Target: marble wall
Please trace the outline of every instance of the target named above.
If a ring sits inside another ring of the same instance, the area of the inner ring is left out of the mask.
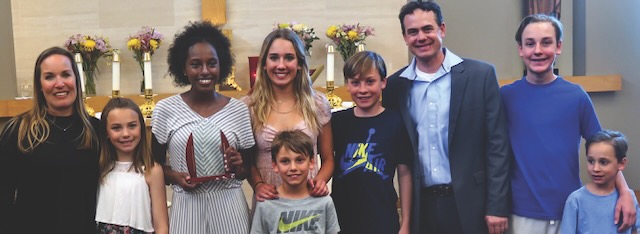
[[[623,90],[616,92],[598,93],[590,95],[603,128],[617,130],[625,134],[629,145],[629,150],[627,154],[627,164],[623,173],[629,186],[633,189],[640,190],[640,137],[640,125],[637,120],[640,115],[640,71],[636,66],[640,60],[640,32],[637,27],[640,23],[640,1],[624,0],[614,4],[604,1],[584,1],[576,4],[582,4],[585,10],[585,18],[584,27],[586,28],[585,53],[585,61],[586,75],[615,74],[621,74],[623,78]],[[586,170],[582,170],[583,182],[591,180]],[[582,152],[581,157],[581,165],[586,165],[586,158]]]
[[[13,40],[12,23],[10,1],[0,1],[0,53],[4,54],[0,58],[0,71],[2,71],[2,76],[0,76],[0,81],[3,84],[0,88],[0,99],[9,99],[18,96],[15,72],[15,62],[13,48]]]
[[[32,79],[33,65],[38,53],[51,46],[61,46],[68,37],[77,33],[93,35],[101,35],[108,38],[113,48],[121,49],[121,93],[126,94],[137,94],[139,90],[142,74],[131,53],[126,48],[126,41],[128,36],[137,32],[141,26],[153,26],[166,37],[153,58],[153,87],[155,93],[173,93],[182,91],[186,88],[174,88],[171,77],[167,75],[166,55],[168,46],[172,43],[174,34],[182,29],[187,23],[201,18],[201,0],[152,0],[118,1],[101,0],[95,1],[65,0],[58,1],[36,0],[11,0],[17,83]],[[405,0],[354,0],[350,1],[328,0],[311,1],[277,0],[262,1],[235,0],[227,2],[227,23],[222,27],[233,30],[232,46],[236,57],[236,81],[243,89],[248,89],[248,56],[258,55],[262,41],[276,22],[298,21],[313,27],[321,39],[313,43],[312,55],[309,63],[311,68],[326,63],[326,53],[323,46],[331,41],[323,34],[330,24],[359,23],[375,27],[377,35],[366,40],[369,49],[378,52],[386,59],[390,70],[396,70],[407,63],[408,54],[402,38],[397,16],[399,8],[404,4]],[[111,88],[111,67],[105,59],[99,62],[99,72],[97,82],[97,95],[109,95]],[[342,84],[341,69],[343,62],[337,55],[335,74],[337,85]],[[325,83],[326,69],[314,85],[320,86]]]
[[[16,65],[16,74],[18,82],[32,79],[33,65],[38,54],[43,50],[52,46],[61,46],[69,36],[76,34],[101,35],[109,39],[112,47],[121,50],[121,85],[123,94],[134,94],[138,92],[142,78],[142,74],[131,53],[126,48],[126,42],[129,35],[134,34],[143,26],[152,26],[165,35],[165,40],[153,58],[153,72],[155,92],[176,92],[166,75],[166,50],[171,42],[174,33],[189,21],[199,19],[200,9],[200,0],[185,1],[161,0],[111,1],[102,0],[96,1],[65,0],[61,1],[31,0],[12,0],[12,9]],[[99,72],[97,82],[98,95],[107,95],[111,93],[111,67],[105,59],[101,59],[98,64]]]

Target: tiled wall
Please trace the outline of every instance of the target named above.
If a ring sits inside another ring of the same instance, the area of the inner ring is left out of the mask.
[[[155,93],[173,93],[183,91],[185,88],[174,88],[171,77],[167,76],[166,51],[173,39],[174,34],[182,29],[187,23],[201,18],[200,0],[137,0],[133,1],[111,0],[86,1],[76,0],[50,1],[46,0],[11,0],[14,38],[17,83],[32,79],[34,61],[41,51],[52,46],[61,46],[69,36],[79,33],[108,37],[112,46],[121,50],[121,93],[126,94],[138,93],[142,74],[137,64],[126,49],[126,40],[129,35],[137,32],[141,26],[153,26],[166,37],[159,50],[153,57],[153,84]],[[366,40],[369,49],[379,52],[387,61],[390,72],[405,65],[407,60],[407,51],[402,38],[397,15],[400,7],[406,0],[319,0],[315,1],[303,0],[276,0],[262,1],[240,0],[227,0],[227,23],[224,27],[233,31],[232,45],[236,58],[236,80],[244,89],[248,89],[248,56],[258,55],[263,38],[272,30],[273,23],[295,21],[304,23],[314,28],[321,40],[314,42],[312,55],[309,63],[311,67],[327,63],[324,45],[330,41],[323,34],[330,24],[359,23],[375,27],[377,35]],[[97,85],[98,95],[109,95],[111,88],[111,68],[107,61],[100,61]],[[342,61],[337,55],[335,74],[337,85],[342,84]],[[314,85],[320,86],[325,83],[326,69]]]

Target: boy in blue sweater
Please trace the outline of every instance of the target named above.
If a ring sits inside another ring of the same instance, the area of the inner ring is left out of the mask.
[[[507,115],[509,134],[514,155],[514,164],[511,180],[513,208],[509,226],[509,232],[519,234],[536,233],[558,233],[564,205],[569,194],[582,186],[579,176],[579,148],[581,138],[587,139],[602,129],[600,125],[590,98],[580,86],[572,83],[553,73],[553,64],[562,50],[562,25],[556,18],[546,15],[531,15],[522,20],[515,37],[518,44],[518,51],[528,72],[523,78],[501,88],[501,93]],[[620,196],[615,212],[611,211],[616,217],[609,222],[621,223],[620,231],[628,229],[633,223],[629,220],[635,220],[636,212],[632,197],[622,173],[618,173],[616,183]],[[621,207],[624,218],[617,218]]]

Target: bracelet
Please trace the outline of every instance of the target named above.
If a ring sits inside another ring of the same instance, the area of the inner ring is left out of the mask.
[[[258,187],[256,186],[262,183],[263,184],[266,182],[263,181],[259,181],[254,184],[254,189]]]

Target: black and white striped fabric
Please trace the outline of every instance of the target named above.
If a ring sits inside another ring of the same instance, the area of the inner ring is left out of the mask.
[[[204,120],[192,131],[194,149],[193,150],[195,162],[196,173],[198,177],[203,177],[207,176],[225,174],[223,151],[222,153],[222,143],[220,135],[220,128],[212,121]]]
[[[177,185],[172,185],[174,193],[170,215],[170,233],[182,234],[217,233],[247,233],[249,229],[249,215],[248,206],[241,188],[242,181],[232,179],[228,180],[205,182],[195,189],[187,192]],[[219,127],[228,139],[230,145],[238,149],[244,149],[252,147],[255,143],[253,136],[248,108],[244,103],[232,98],[226,106],[212,116],[204,117],[193,111],[183,100],[179,94],[164,99],[158,102],[153,112],[152,125],[152,131],[160,144],[166,144],[169,157],[169,164],[175,172],[187,172],[185,156],[186,145],[189,135],[201,127],[203,123],[212,123]]]

